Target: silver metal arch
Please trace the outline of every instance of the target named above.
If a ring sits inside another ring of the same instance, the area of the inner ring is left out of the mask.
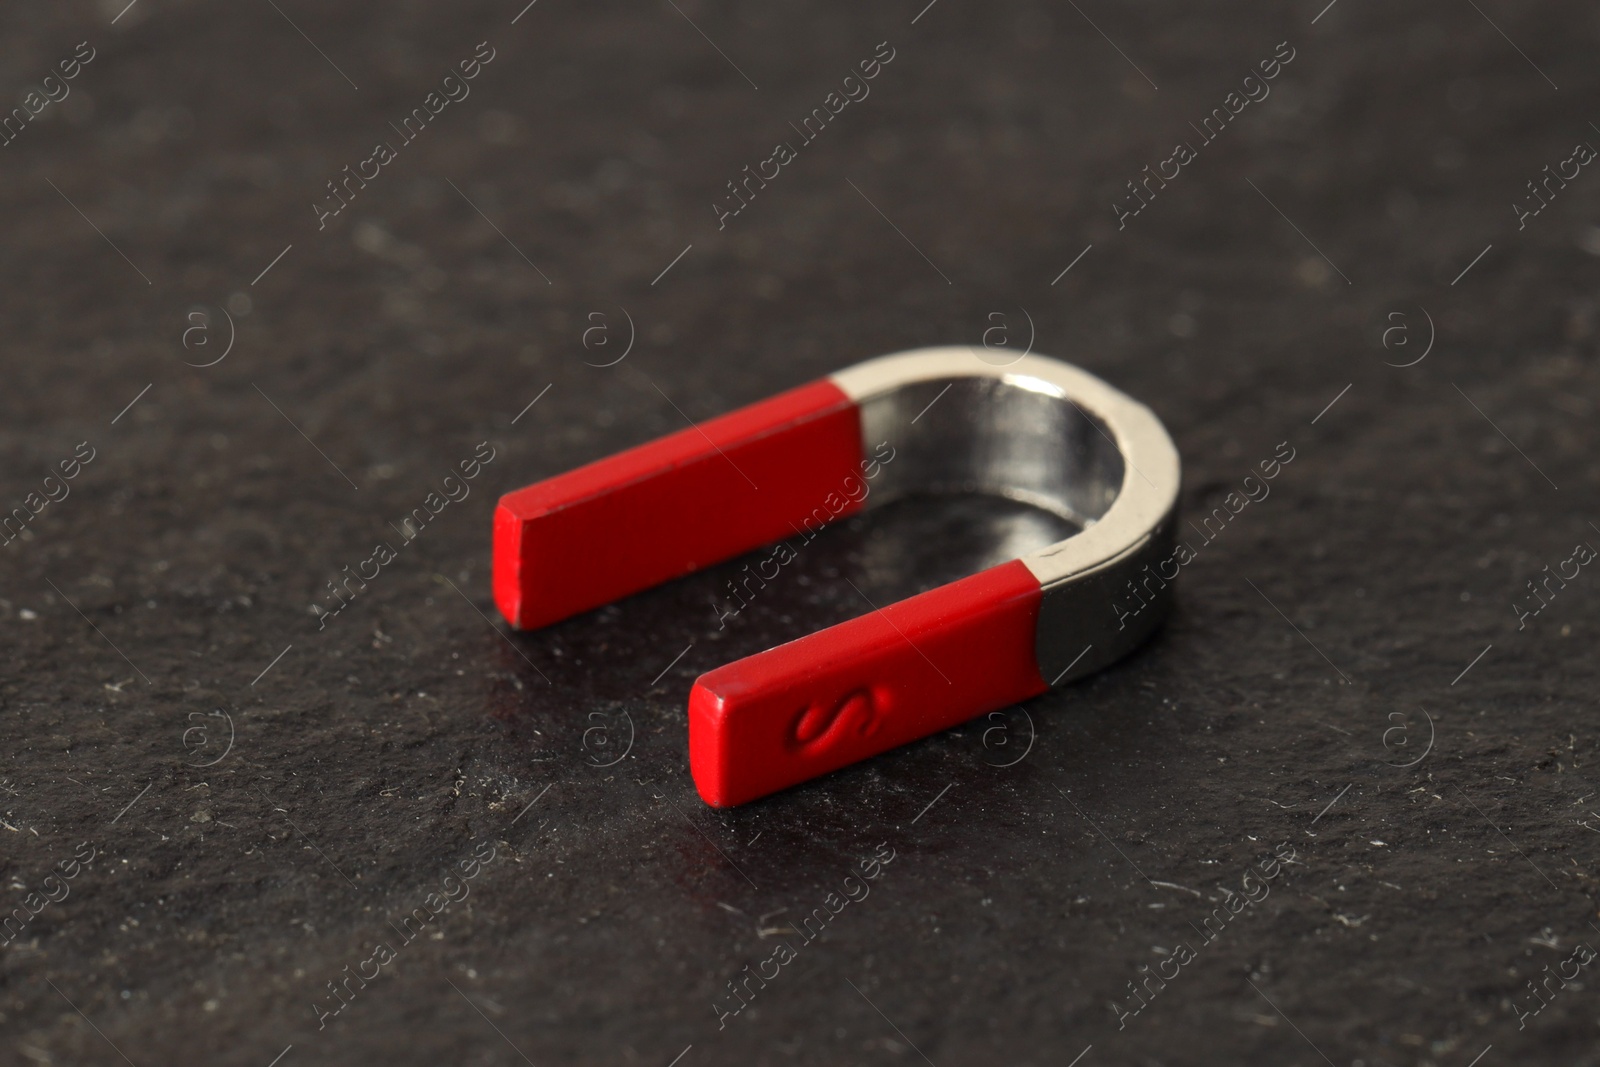
[[[864,451],[887,439],[896,450],[896,461],[883,467],[876,502],[917,492],[976,491],[1011,497],[1046,509],[1081,526],[1079,533],[1019,557],[1044,590],[1035,649],[1042,676],[1053,685],[1094,672],[1133,650],[1157,627],[1172,605],[1172,581],[1157,572],[1172,555],[1181,470],[1177,449],[1153,411],[1080,368],[1046,356],[1026,355],[1002,367],[985,361],[996,353],[984,348],[954,346],[911,350],[865,361],[831,375],[829,379],[859,406]]]

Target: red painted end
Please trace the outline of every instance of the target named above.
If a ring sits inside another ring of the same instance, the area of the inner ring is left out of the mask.
[[[1038,581],[1021,561],[1012,561],[701,675],[690,694],[690,767],[699,793],[709,805],[725,807],[747,802],[1046,691],[1035,657],[1035,631],[1042,595]]]
[[[494,518],[493,589],[497,605],[514,628],[541,627],[787,536],[810,519],[813,525],[854,513],[862,505],[845,494],[849,478],[861,476],[862,451],[858,411],[852,401],[828,380],[801,387],[503,496]]]

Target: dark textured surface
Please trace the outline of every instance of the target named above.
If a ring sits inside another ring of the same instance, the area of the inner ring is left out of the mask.
[[[1218,1063],[1471,1064],[1596,1063],[1600,986],[1590,965],[1535,1016],[1528,986],[1596,932],[1595,576],[1586,569],[1519,632],[1513,602],[1594,530],[1596,201],[1600,177],[1587,168],[1519,232],[1512,203],[1595,130],[1595,9],[1575,3],[1275,4],[892,4],[567,4],[419,5],[112,3],[10,6],[0,17],[0,92],[19,96],[85,39],[98,51],[66,97],[0,150],[4,324],[0,491],[11,509],[84,440],[96,458],[0,555],[5,907],[17,908],[82,841],[97,855],[0,953],[0,1058],[22,1064],[241,1064],[411,1064],[611,1063],[696,1064],[1068,1064]],[[846,579],[887,600],[1051,534],[1027,511],[966,501],[887,508],[828,534],[723,632],[710,605],[735,563],[509,641],[488,626],[488,522],[496,494],[880,353],[931,343],[978,343],[998,312],[1040,351],[1077,362],[1154,407],[1184,453],[1188,514],[1209,510],[1285,441],[1295,460],[1183,571],[1179,609],[1155,643],[1097,678],[740,810],[707,810],[686,773],[684,697],[696,673],[860,611]],[[320,632],[308,606],[485,439],[496,458],[372,586]],[[719,233],[711,203],[885,39],[896,52],[870,89]],[[324,231],[310,205],[484,39],[495,59]],[[1296,54],[1271,87],[1120,232],[1110,206],[1284,40]],[[819,905],[881,841],[895,852],[870,891],[808,945],[778,929]],[[393,926],[483,842],[496,850],[461,901],[407,944]],[[787,937],[800,954],[723,1030],[712,1003]],[[1281,843],[1295,858],[1209,942],[1197,927]],[[323,1029],[312,1006],[382,941],[397,957]],[[1128,984],[1186,941],[1196,957],[1136,1016]]]

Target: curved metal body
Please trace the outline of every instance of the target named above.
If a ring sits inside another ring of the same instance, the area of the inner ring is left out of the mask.
[[[865,361],[829,377],[860,408],[863,442],[891,441],[903,455],[882,473],[881,501],[913,492],[978,491],[1020,500],[1061,516],[1081,528],[1078,534],[1020,557],[1044,590],[1036,645],[1040,671],[1052,686],[1095,672],[1132,650],[1155,630],[1171,606],[1172,583],[1152,570],[1172,554],[1181,469],[1176,448],[1154,412],[1089,373],[1056,359],[1031,354],[1003,367],[986,363],[972,347],[918,349]]]

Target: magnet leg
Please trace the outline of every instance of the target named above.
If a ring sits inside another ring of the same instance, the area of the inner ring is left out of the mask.
[[[708,804],[723,807],[741,804],[1046,691],[1035,657],[1035,630],[1041,599],[1039,582],[1021,562],[1012,561],[711,671],[697,679],[690,698],[690,766],[698,791]]]
[[[494,523],[494,595],[501,612],[516,629],[540,627],[788,536],[807,524],[818,525],[861,509],[846,493],[848,478],[859,477],[862,452],[857,406],[831,382],[820,380],[509,494],[500,500]]]

